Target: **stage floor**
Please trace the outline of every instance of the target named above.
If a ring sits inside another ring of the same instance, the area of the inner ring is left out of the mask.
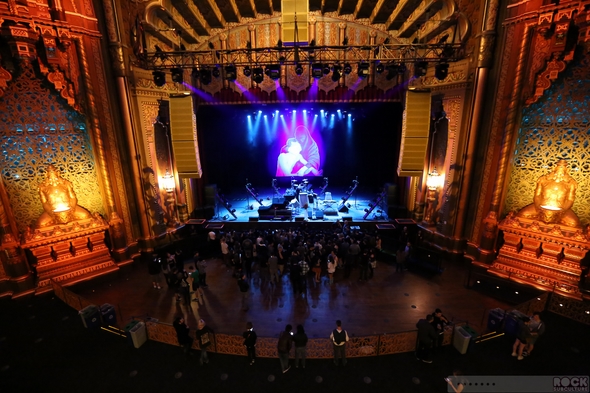
[[[230,194],[224,195],[225,200],[232,206],[228,209],[217,197],[213,218],[208,221],[219,222],[278,221],[303,221],[328,222],[333,223],[346,220],[350,222],[380,222],[389,221],[387,199],[387,195],[379,202],[380,193],[373,193],[364,191],[354,192],[346,201],[342,200],[346,195],[347,190],[331,191],[332,198],[327,201],[324,194],[317,198],[312,198],[315,203],[310,203],[307,211],[301,207],[301,203],[294,197],[286,197],[282,194],[275,193],[272,188],[268,189],[257,189],[258,201],[244,188],[243,192],[237,192]],[[290,203],[282,207],[272,202],[289,201]],[[370,204],[377,205],[372,211],[368,212],[371,208]],[[235,218],[230,214],[229,209],[234,210]]]

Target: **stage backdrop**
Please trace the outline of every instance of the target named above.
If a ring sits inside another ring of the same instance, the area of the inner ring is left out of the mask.
[[[371,190],[396,180],[396,168],[399,151],[402,106],[398,103],[371,103],[373,104],[269,105],[260,106],[246,105],[201,106],[197,114],[197,120],[204,180],[209,184],[216,184],[226,193],[243,190],[247,181],[256,187],[270,187],[272,178],[277,178],[281,186],[288,184],[293,176],[297,179],[308,178],[317,186],[321,185],[323,177],[329,177],[330,187],[348,187],[357,176],[362,187]]]

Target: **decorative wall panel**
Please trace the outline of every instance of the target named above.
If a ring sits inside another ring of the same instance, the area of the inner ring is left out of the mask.
[[[20,231],[33,224],[43,211],[38,192],[38,185],[45,177],[45,167],[52,162],[67,180],[71,181],[78,198],[78,204],[93,212],[105,215],[95,165],[95,161],[85,118],[71,108],[47,87],[42,85],[32,66],[24,63],[20,74],[8,86],[4,95],[0,100],[0,146],[0,167],[3,181],[10,199],[11,207]]]
[[[504,213],[516,211],[532,202],[537,179],[549,172],[560,158],[567,160],[569,165],[569,173],[578,183],[576,199],[572,209],[584,224],[590,222],[590,206],[587,202],[587,197],[590,193],[590,157],[588,153],[590,146],[590,58],[587,56],[580,60],[574,61],[558,80],[547,90],[541,99],[523,110],[521,125],[517,135],[512,172],[505,201]]]

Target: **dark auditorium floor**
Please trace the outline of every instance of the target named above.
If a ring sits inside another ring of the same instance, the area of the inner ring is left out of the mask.
[[[210,363],[202,368],[198,364],[198,355],[186,358],[178,347],[149,341],[137,350],[126,339],[104,331],[84,328],[76,311],[51,294],[19,299],[0,299],[0,393],[39,391],[46,392],[152,392],[195,391],[218,392],[442,392],[447,390],[444,378],[457,367],[466,375],[589,375],[590,343],[589,327],[553,314],[546,315],[547,331],[539,341],[532,356],[519,361],[510,356],[513,338],[505,336],[472,345],[468,354],[462,355],[451,345],[436,353],[432,365],[417,361],[413,353],[364,358],[350,359],[346,367],[337,368],[328,360],[309,360],[305,370],[292,368],[286,375],[281,373],[278,359],[258,359],[254,366],[248,366],[245,357],[212,354]],[[253,321],[259,336],[276,336],[286,323],[304,323],[310,337],[327,337],[336,319],[341,319],[349,334],[358,336],[414,329],[417,320],[438,306],[457,323],[467,320],[476,331],[484,332],[487,324],[486,311],[496,307],[507,309],[524,299],[507,295],[511,288],[495,289],[495,282],[478,290],[465,288],[469,272],[467,267],[457,263],[445,262],[442,274],[430,274],[418,269],[400,273],[384,260],[380,261],[373,280],[358,283],[356,270],[347,281],[338,275],[333,289],[324,282],[310,289],[307,298],[293,296],[286,278],[282,286],[275,291],[255,276],[253,283],[252,307],[247,313],[240,311],[235,280],[219,260],[209,260],[208,282],[204,305],[197,310],[195,304],[177,306],[170,291],[153,289],[144,262],[136,262],[114,274],[74,286],[71,290],[97,304],[109,303],[116,306],[119,325],[123,325],[134,316],[151,316],[169,324],[178,312],[186,314],[193,329],[199,316],[218,332],[241,334],[247,320]],[[492,296],[495,291],[505,294],[501,301]]]

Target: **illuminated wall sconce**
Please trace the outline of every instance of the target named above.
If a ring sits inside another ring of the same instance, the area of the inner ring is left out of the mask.
[[[435,167],[428,175],[426,183],[427,187],[427,196],[426,194],[427,207],[426,212],[424,217],[424,221],[429,225],[435,225],[435,213],[437,202],[438,192],[439,188],[443,185],[444,177],[439,174]]]
[[[168,169],[167,168],[165,174],[160,180],[160,185],[166,192],[170,193],[174,192],[175,188],[175,181],[174,176],[170,173]]]

